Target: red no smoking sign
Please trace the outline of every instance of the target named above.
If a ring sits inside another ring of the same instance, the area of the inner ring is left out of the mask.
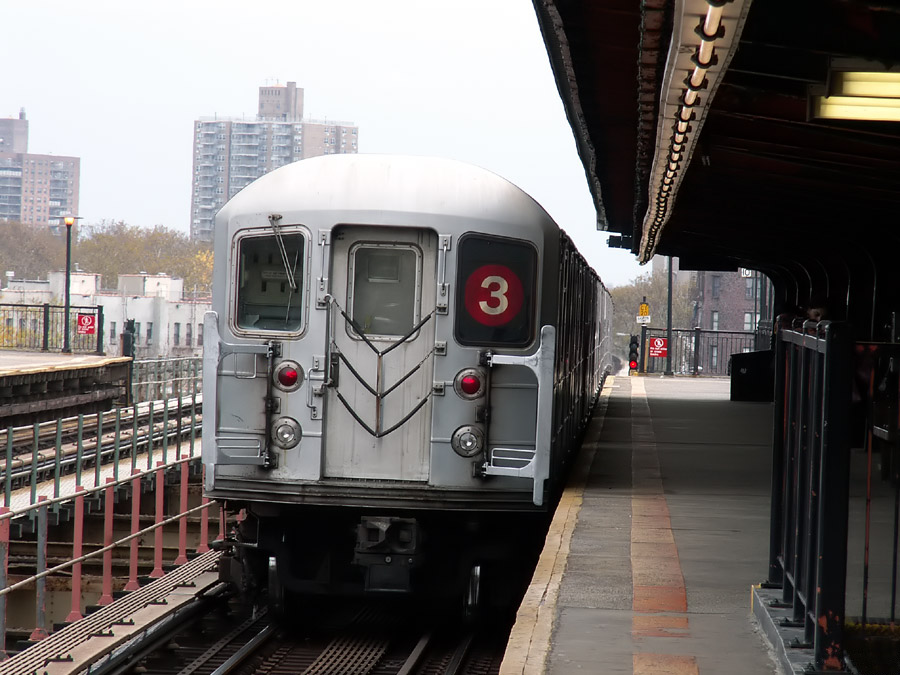
[[[96,331],[96,316],[92,314],[77,314],[76,321],[76,334],[82,334],[93,335]]]
[[[488,264],[477,268],[469,277],[466,283],[464,298],[466,310],[480,324],[488,326],[501,326],[511,321],[521,310],[524,298],[522,282],[510,268],[500,264]]]

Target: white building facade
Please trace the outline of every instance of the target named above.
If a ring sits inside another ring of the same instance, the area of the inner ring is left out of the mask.
[[[138,359],[197,356],[202,355],[203,314],[211,308],[210,298],[185,298],[183,292],[183,280],[163,274],[157,275],[140,274],[120,275],[116,292],[100,290],[101,275],[72,271],[70,289],[70,306],[99,306],[103,307],[104,353],[115,356],[120,354],[120,335],[125,329],[126,321],[135,320],[135,354]],[[8,287],[0,290],[0,303],[25,304],[48,304],[63,305],[65,289],[65,272],[52,272],[46,281],[10,280]]]

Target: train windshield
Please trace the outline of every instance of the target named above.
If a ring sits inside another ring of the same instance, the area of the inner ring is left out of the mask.
[[[304,237],[299,233],[288,233],[279,235],[247,236],[238,241],[238,272],[236,324],[238,328],[253,331],[274,331],[297,332],[302,328],[302,292],[304,249]]]

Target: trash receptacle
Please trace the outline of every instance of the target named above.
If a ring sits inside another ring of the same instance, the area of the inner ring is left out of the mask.
[[[766,350],[734,354],[731,358],[731,366],[730,370],[731,380],[730,397],[732,401],[774,401],[774,350]]]

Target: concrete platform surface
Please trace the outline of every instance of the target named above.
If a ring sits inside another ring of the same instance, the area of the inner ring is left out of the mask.
[[[34,352],[10,350],[0,350],[0,377],[11,375],[52,370],[79,368],[99,367],[115,363],[128,362],[130,358],[120,357],[111,357],[102,355],[77,353],[73,354],[65,354],[58,352]]]
[[[500,673],[676,675],[714,674],[755,675],[780,672],[775,658],[752,613],[750,588],[764,579],[767,571],[772,403],[731,403],[729,379],[691,378],[617,377],[606,386],[571,481],[560,503],[541,560],[518,617]]]

